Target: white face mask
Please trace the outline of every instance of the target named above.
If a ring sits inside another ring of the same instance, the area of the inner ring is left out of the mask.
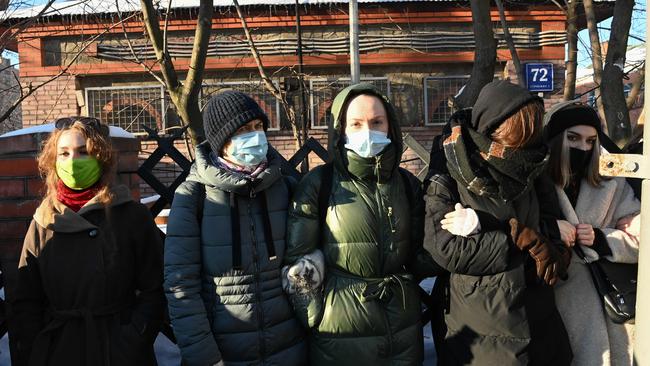
[[[363,130],[346,134],[346,141],[345,148],[353,151],[362,157],[366,158],[373,157],[382,152],[392,141],[387,137],[387,133],[369,129],[367,130]]]
[[[262,131],[254,131],[234,136],[230,139],[233,145],[233,150],[230,157],[233,161],[239,165],[248,167],[252,166],[256,166],[266,159],[266,157],[268,150],[268,144],[265,133]]]

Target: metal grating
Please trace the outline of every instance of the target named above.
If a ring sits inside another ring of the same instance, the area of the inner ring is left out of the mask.
[[[202,88],[201,103],[201,109],[213,95],[226,90],[238,90],[252,97],[260,106],[265,111],[270,123],[269,130],[280,130],[280,102],[267,90],[262,82],[252,81],[242,81],[240,82],[223,82],[211,84],[204,84]],[[278,82],[274,82],[277,87]]]
[[[453,111],[449,102],[469,80],[469,76],[452,76],[450,77],[426,77],[424,80],[424,98],[425,120],[425,125],[446,124]]]
[[[312,128],[319,129],[326,129],[329,124],[333,122],[333,117],[331,113],[331,105],[336,95],[345,88],[351,85],[350,78],[337,78],[335,79],[310,79],[310,116]],[[384,77],[369,77],[360,79],[361,82],[375,85],[382,93],[390,98],[390,83],[388,79]]]
[[[152,128],[165,129],[164,108],[164,92],[162,86],[130,86],[128,87],[95,87],[86,89],[86,99],[88,107],[88,115],[98,118],[104,123],[109,125],[118,126],[132,133],[146,133],[142,125]]]

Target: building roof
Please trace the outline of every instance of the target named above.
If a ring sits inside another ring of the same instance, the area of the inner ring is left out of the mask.
[[[69,1],[56,2],[41,15],[41,18],[57,17],[64,16],[81,16],[89,14],[100,15],[122,12],[140,11],[140,1],[136,0],[119,1],[119,10],[116,4],[118,2],[111,0],[73,0]],[[0,19],[19,19],[30,18],[38,15],[43,11],[44,5],[26,8],[10,9],[0,13]],[[245,6],[293,6],[296,0],[239,0],[240,5]],[[171,9],[185,9],[198,8],[201,0],[172,0]],[[422,2],[466,2],[468,1],[446,0],[358,0],[359,3]],[[343,3],[347,3],[347,0],[298,0],[301,5],[327,5]],[[229,7],[233,5],[233,0],[213,0],[215,7]],[[160,0],[159,5],[160,9],[166,9],[170,0]],[[613,2],[616,0],[596,0],[596,2]]]
[[[118,8],[115,1],[111,0],[71,0],[73,1],[54,2],[52,6],[43,13],[41,17],[68,16],[92,14],[108,14],[120,12],[140,11],[140,2],[136,0],[121,1]],[[0,17],[3,19],[17,19],[34,17],[40,13],[43,9],[45,5],[34,6],[34,7],[9,10],[0,13],[5,15]],[[256,6],[263,6],[294,5],[296,0],[240,0],[239,4],[243,6],[255,5]],[[172,0],[171,9],[183,9],[198,8],[201,0]],[[359,3],[413,2],[454,2],[454,0],[358,0]],[[346,3],[349,1],[341,0],[336,0],[332,1],[324,0],[299,0],[300,5],[320,5],[340,3]],[[226,7],[233,6],[233,0],[214,0],[214,7]],[[160,0],[159,5],[160,9],[166,9],[170,0]]]

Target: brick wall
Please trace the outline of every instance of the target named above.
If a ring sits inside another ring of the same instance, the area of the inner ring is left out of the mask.
[[[69,75],[64,75],[43,86],[22,102],[22,121],[23,127],[34,125],[39,125],[53,120],[60,117],[74,116],[80,114],[81,110],[78,104],[75,86],[76,82],[75,76]],[[30,84],[38,85],[51,79],[51,77],[31,77],[20,79],[24,88]]]
[[[44,192],[43,182],[39,175],[36,158],[44,141],[50,134],[40,133],[0,138],[0,269],[4,278],[6,300],[10,299],[14,290],[14,286],[20,252],[28,226]],[[118,175],[117,182],[129,186],[135,198],[139,198],[139,179],[134,173],[138,166],[137,156],[139,148],[138,140],[114,137],[113,142],[118,157],[117,166]],[[10,340],[12,347],[14,343]]]

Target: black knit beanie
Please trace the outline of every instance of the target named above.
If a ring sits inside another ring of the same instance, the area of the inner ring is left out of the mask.
[[[238,129],[254,119],[259,119],[263,121],[265,131],[268,129],[269,121],[265,113],[255,100],[240,91],[228,90],[215,95],[210,99],[203,112],[203,121],[206,137],[211,149],[215,154],[219,155],[224,144]]]
[[[580,102],[573,101],[556,104],[547,113],[544,120],[545,124],[545,138],[549,140],[571,127],[579,125],[587,125],[595,128],[599,136],[603,134],[600,119],[596,111],[591,107]]]

